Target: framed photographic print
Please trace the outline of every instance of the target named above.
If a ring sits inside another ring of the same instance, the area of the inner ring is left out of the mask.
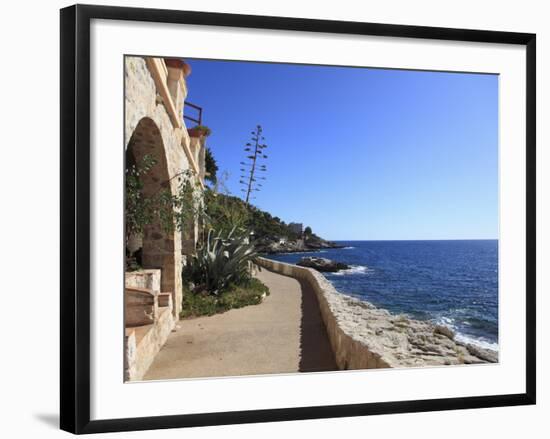
[[[61,10],[61,428],[74,433],[85,433],[535,404],[535,34],[162,10],[77,5]]]

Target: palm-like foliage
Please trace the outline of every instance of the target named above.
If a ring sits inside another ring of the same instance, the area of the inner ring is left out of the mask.
[[[226,237],[219,231],[215,237],[213,229],[209,231],[206,241],[193,258],[187,269],[190,280],[196,284],[196,290],[205,291],[211,294],[217,295],[227,289],[229,285],[239,283],[249,278],[249,262],[257,256],[253,245],[249,242],[247,237],[238,233],[237,228],[233,227]]]

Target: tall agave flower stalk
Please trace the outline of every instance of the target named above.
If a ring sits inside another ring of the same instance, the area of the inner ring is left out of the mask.
[[[246,144],[244,150],[246,154],[246,161],[240,162],[241,168],[240,184],[244,186],[241,190],[245,195],[245,202],[248,207],[250,200],[255,199],[254,192],[259,192],[263,185],[262,183],[267,177],[258,174],[267,171],[266,165],[261,162],[269,157],[264,153],[267,146],[263,141],[266,139],[262,136],[263,128],[258,124],[255,130],[251,132],[251,141]]]

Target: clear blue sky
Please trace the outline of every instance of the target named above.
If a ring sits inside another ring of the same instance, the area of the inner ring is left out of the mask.
[[[498,237],[498,76],[492,75],[336,67],[198,60],[191,60],[192,73],[188,79],[188,100],[204,108],[204,122],[214,133],[207,139],[221,170],[229,172],[228,188],[235,195],[240,195],[239,163],[244,157],[243,148],[255,126],[261,123],[268,146],[267,179],[254,204],[288,222],[302,222],[322,237],[335,240],[386,239],[490,239]]]

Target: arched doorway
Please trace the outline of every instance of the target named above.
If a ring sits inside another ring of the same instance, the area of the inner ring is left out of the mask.
[[[164,144],[161,133],[157,125],[152,119],[145,117],[139,121],[131,136],[127,146],[126,155],[126,166],[139,165],[144,162],[146,156],[153,158],[155,163],[148,172],[139,177],[142,183],[142,193],[145,198],[152,198],[156,196],[162,191],[167,190],[172,191]],[[175,316],[179,313],[178,288],[180,284],[178,280],[181,275],[181,262],[177,256],[176,245],[177,239],[182,240],[177,230],[167,231],[161,226],[160,221],[153,221],[145,226],[141,238],[141,245],[139,261],[143,269],[161,269],[161,292],[172,292]]]

